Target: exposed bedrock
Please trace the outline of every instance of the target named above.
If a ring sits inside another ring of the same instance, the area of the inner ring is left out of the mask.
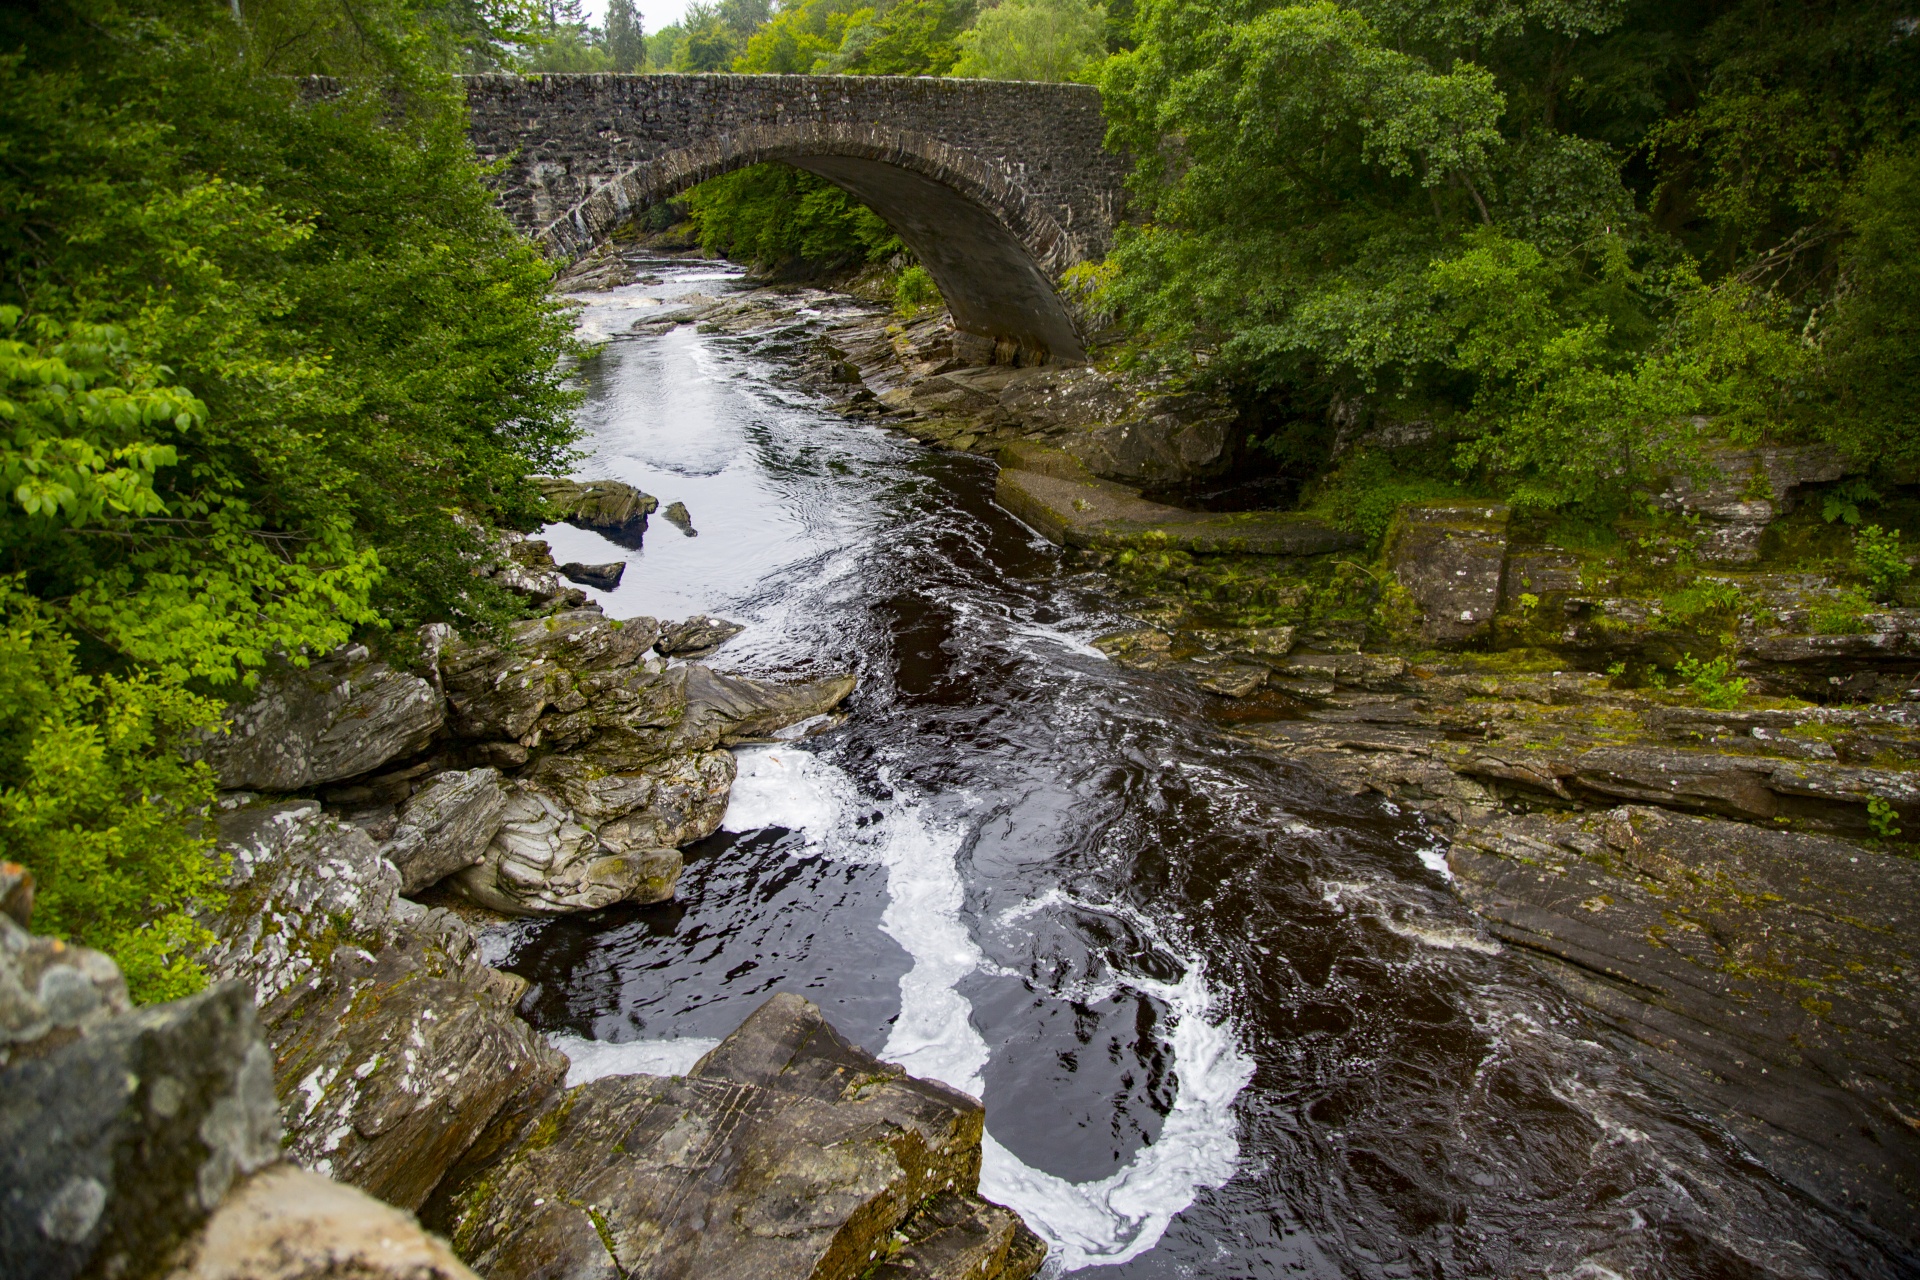
[[[0,918],[0,990],[38,991],[35,1007],[0,999],[0,1024],[10,1032],[11,1059],[0,1072],[0,1254],[7,1275],[44,1280],[89,1277],[198,1280],[473,1280],[472,1273],[407,1214],[357,1190],[284,1164],[272,1056],[245,984],[228,982],[186,999],[129,1011],[118,969],[104,955],[31,935],[10,915]]]
[[[1498,937],[1541,958],[1549,975],[1650,1047],[1651,1061],[1731,1127],[1778,1177],[1887,1236],[1897,1255],[1920,1256],[1920,1069],[1911,1050],[1920,1007],[1911,949],[1920,923],[1920,864],[1835,839],[1633,807],[1582,815],[1503,815],[1462,827],[1447,857],[1461,891]]]
[[[498,1126],[436,1196],[425,1213],[490,1280],[559,1275],[585,1278],[660,1277],[840,1280],[877,1274],[1019,1280],[1034,1273],[1045,1251],[1015,1215],[977,1196],[983,1116],[979,1102],[944,1086],[911,1077],[844,1040],[809,1001],[777,994],[683,1077],[611,1076],[552,1093]]]
[[[652,903],[672,897],[681,866],[678,848],[713,833],[723,816],[735,773],[730,747],[787,731],[796,724],[823,727],[854,686],[851,675],[783,684],[733,676],[663,655],[709,654],[742,628],[704,615],[663,627],[652,618],[609,619],[595,606],[516,623],[498,640],[428,635],[432,679],[395,670],[356,646],[305,668],[275,667],[252,702],[234,712],[235,732],[208,745],[224,785],[244,789],[236,804],[258,793],[312,792],[347,823],[308,833],[311,846],[336,850],[351,828],[369,838],[398,892],[413,894],[443,881],[478,904],[506,913],[541,914],[594,910],[618,902]],[[285,939],[268,939],[250,954],[250,965],[271,964]],[[387,881],[371,874],[342,880],[364,895]],[[339,884],[316,884],[322,897],[341,891]]]
[[[222,847],[234,859],[227,907],[207,922],[221,941],[208,963],[215,976],[243,981],[260,1007],[292,1158],[407,1209],[419,1205],[446,1167],[517,1093],[561,1077],[566,1061],[513,1013],[524,983],[481,965],[469,927],[444,911],[431,911],[398,897],[399,875],[364,831],[327,815],[313,802],[294,801],[241,808],[220,816]]]

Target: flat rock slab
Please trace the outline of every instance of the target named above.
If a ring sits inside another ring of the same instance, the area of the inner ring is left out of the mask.
[[[573,1280],[690,1276],[706,1280],[853,1280],[910,1241],[894,1232],[942,1193],[972,1202],[927,1221],[923,1242],[945,1226],[959,1233],[945,1241],[980,1280],[1023,1279],[1040,1260],[1021,1234],[976,1196],[983,1114],[978,1102],[945,1086],[915,1079],[844,1040],[804,999],[783,994],[768,1001],[684,1078],[616,1075],[556,1093],[486,1144],[490,1153],[452,1178],[428,1210],[428,1221],[448,1231],[461,1255],[492,1280],[564,1276]]]
[[[1002,506],[1058,544],[1083,549],[1121,549],[1147,547],[1207,554],[1316,555],[1360,546],[1362,539],[1303,515],[1268,512],[1205,513],[1150,502],[1124,486],[1091,478],[1075,478],[1047,472],[1002,468],[996,486],[996,498]]]
[[[1496,936],[1545,960],[1549,975],[1656,1051],[1651,1062],[1716,1112],[1778,1177],[1912,1251],[1920,1236],[1920,1065],[1912,1051],[1920,1004],[1912,947],[1920,922],[1920,863],[1833,839],[1631,807],[1580,816],[1503,816],[1460,828],[1447,858],[1461,892]]]
[[[1389,567],[1421,609],[1421,636],[1432,645],[1462,645],[1487,638],[1500,602],[1506,560],[1508,509],[1504,504],[1488,503],[1419,503],[1403,505],[1387,543],[1386,556]]]

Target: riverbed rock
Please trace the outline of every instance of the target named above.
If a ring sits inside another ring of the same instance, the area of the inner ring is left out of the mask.
[[[598,609],[581,609],[513,624],[504,644],[481,639],[454,638],[444,644],[439,655],[439,672],[447,695],[450,728],[460,737],[478,740],[515,740],[527,735],[548,705],[565,699],[573,690],[579,673],[624,669],[640,661],[658,637],[658,626],[651,618],[608,619]]]
[[[1910,949],[1920,923],[1920,863],[1835,839],[1633,807],[1583,815],[1504,815],[1461,828],[1447,857],[1460,891],[1497,937],[1536,956],[1550,977],[1644,1043],[1655,1065],[1734,1129],[1775,1174],[1840,1214],[1864,1219],[1913,1248],[1920,1227],[1920,1068],[1910,1051],[1920,1008]]]
[[[921,1248],[929,1261],[965,1250],[979,1280],[1024,1280],[1041,1259],[1030,1233],[994,1214],[977,1194],[983,1114],[977,1101],[937,1083],[915,1079],[844,1040],[810,1002],[785,994],[774,996],[684,1077],[611,1076],[556,1093],[487,1144],[494,1155],[461,1171],[436,1195],[427,1215],[490,1280],[557,1275],[598,1278],[692,1276],[722,1280],[805,1276],[820,1280],[854,1280],[898,1247]],[[999,1238],[973,1242],[964,1229],[936,1242],[940,1227],[968,1223]],[[918,1209],[924,1214],[914,1238],[894,1236]]]
[[[274,1095],[272,1062],[245,986],[229,982],[182,1000],[117,1014],[49,1053],[14,1062],[0,1073],[0,1254],[8,1275],[58,1280],[81,1275],[111,1276],[148,1270],[219,1205],[234,1180],[278,1160],[280,1127]]]
[[[1387,544],[1386,559],[1396,579],[1412,596],[1421,611],[1420,631],[1423,639],[1433,645],[1458,646],[1484,640],[1490,633],[1499,604],[1507,547],[1508,508],[1504,504],[1490,503],[1413,503],[1402,505]]]
[[[124,978],[110,957],[92,949],[29,933],[13,914],[0,914],[0,1066],[52,1052],[131,1007]]]
[[[724,815],[738,763],[730,751],[717,749],[668,757],[627,772],[611,772],[591,762],[567,755],[546,755],[530,773],[528,780],[564,802],[575,815],[593,825],[603,843],[618,853],[638,848],[680,847],[714,833]]]
[[[443,1241],[424,1231],[410,1214],[383,1203],[358,1190],[284,1162],[252,1176],[237,1187],[176,1256],[166,1280],[478,1280]]]
[[[684,536],[691,537],[697,536],[697,531],[694,527],[690,513],[684,502],[676,501],[667,506],[662,513],[663,518],[680,529]]]
[[[705,615],[697,615],[680,622],[663,625],[656,647],[664,655],[677,657],[698,656],[709,653],[746,629],[743,625]]]
[[[424,749],[445,721],[445,705],[439,693],[425,680],[375,660],[364,646],[352,645],[300,669],[278,659],[268,666],[252,699],[232,711],[230,730],[209,740],[204,751],[222,787],[294,792],[359,775]]]
[[[495,768],[484,767],[463,771],[447,771],[434,776],[399,807],[396,830],[380,851],[400,872],[402,893],[413,893],[479,861],[501,826],[504,801],[500,774]]]
[[[443,912],[431,913],[396,898],[401,877],[364,831],[326,815],[311,801],[247,807],[220,815],[221,848],[233,858],[226,907],[207,921],[218,939],[204,961],[213,977],[242,980],[260,1004],[291,1153],[303,1163],[407,1208],[418,1204],[442,1173],[509,1100],[564,1073],[564,1061],[513,1012],[522,985],[482,965],[471,932]]]
[[[536,476],[529,479],[540,491],[558,520],[602,534],[620,545],[636,549],[641,546],[650,514],[658,509],[658,500],[630,485],[612,480],[581,481],[551,476]]]
[[[559,914],[595,910],[621,902],[645,904],[671,899],[683,863],[676,849],[633,844],[616,847],[601,839],[594,822],[582,819],[563,799],[532,783],[516,783],[508,786],[501,827],[479,862],[456,874],[448,883],[465,897],[492,910],[521,915]]]
[[[657,670],[640,668],[582,676],[573,702],[558,704],[534,726],[538,744],[551,751],[573,754],[610,772],[631,772],[660,759],[765,739],[788,726],[831,712],[854,690],[854,676],[848,675],[784,684],[722,674],[697,663]]]
[[[392,928],[379,949],[340,948],[322,977],[292,989],[262,1010],[276,1058],[276,1075],[289,1137],[288,1154],[300,1163],[404,1208],[415,1209],[499,1112],[525,1094],[563,1078],[567,1061],[513,1012],[522,987],[481,966],[470,947],[421,922],[410,928]]]
[[[623,578],[626,561],[614,561],[605,563],[591,564],[569,562],[559,566],[559,573],[572,582],[602,590],[611,591],[618,588]]]

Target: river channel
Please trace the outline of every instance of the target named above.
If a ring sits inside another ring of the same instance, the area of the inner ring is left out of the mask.
[[[1087,642],[1128,623],[1088,578],[993,502],[993,465],[841,417],[793,378],[797,355],[833,317],[830,306],[763,334],[629,333],[674,296],[741,288],[730,266],[648,263],[660,280],[586,297],[580,322],[608,345],[588,366],[581,476],[618,478],[690,509],[698,537],[657,519],[638,553],[562,525],[547,531],[557,560],[630,560],[622,587],[595,594],[611,616],[718,614],[748,627],[709,661],[751,675],[858,672],[847,722],[796,744],[746,748],[723,832],[692,848],[676,903],[521,925],[491,943],[504,965],[540,984],[527,1008],[575,1061],[575,1073],[682,1069],[776,990],[811,998],[843,1032],[883,1057],[983,1097],[988,1114],[983,1193],[1017,1209],[1050,1244],[1053,1272],[1102,1277],[1576,1277],[1893,1276],[1883,1254],[1762,1171],[1718,1125],[1639,1068],[1635,1045],[1589,1017],[1481,931],[1448,889],[1438,837],[1376,797],[1348,797],[1234,739],[1223,717],[1247,712],[1174,676],[1118,668]]]

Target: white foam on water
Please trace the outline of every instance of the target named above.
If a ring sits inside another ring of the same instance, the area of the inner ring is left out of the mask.
[[[685,1075],[699,1059],[720,1043],[715,1038],[690,1037],[632,1041],[621,1043],[596,1041],[565,1033],[552,1033],[547,1037],[552,1046],[569,1056],[570,1064],[565,1083],[569,1088],[604,1077],[633,1074],[672,1076]]]
[[[1438,845],[1433,845],[1418,850],[1417,855],[1424,866],[1440,875],[1450,884],[1455,878],[1447,862],[1446,849]]]
[[[737,833],[775,826],[800,832],[832,856],[881,865],[887,870],[889,898],[881,926],[914,961],[900,981],[901,1010],[880,1056],[911,1071],[980,1097],[990,1052],[957,985],[984,963],[962,915],[964,888],[957,861],[963,833],[943,828],[922,806],[901,798],[880,806],[881,819],[856,828],[841,818],[871,808],[840,769],[791,746],[739,749],[739,776],[722,826]],[[1238,1156],[1237,1126],[1230,1107],[1254,1070],[1225,1019],[1211,1019],[1212,998],[1199,961],[1190,959],[1178,984],[1128,977],[1123,983],[1166,1003],[1177,1086],[1175,1100],[1156,1141],[1107,1178],[1078,1184],[1029,1166],[989,1135],[984,1139],[981,1190],[987,1197],[1013,1207],[1050,1246],[1050,1268],[1067,1270],[1126,1262],[1155,1246],[1174,1216],[1188,1207],[1202,1187],[1222,1185],[1233,1175]],[[1002,923],[1034,913],[1018,908],[1001,916]],[[1069,902],[1050,892],[1041,898],[1046,907]]]
[[[845,775],[808,752],[794,748],[772,747],[736,751],[738,770],[721,826],[727,832],[746,833],[777,826],[804,834],[809,844],[819,845],[832,833],[842,810]]]

